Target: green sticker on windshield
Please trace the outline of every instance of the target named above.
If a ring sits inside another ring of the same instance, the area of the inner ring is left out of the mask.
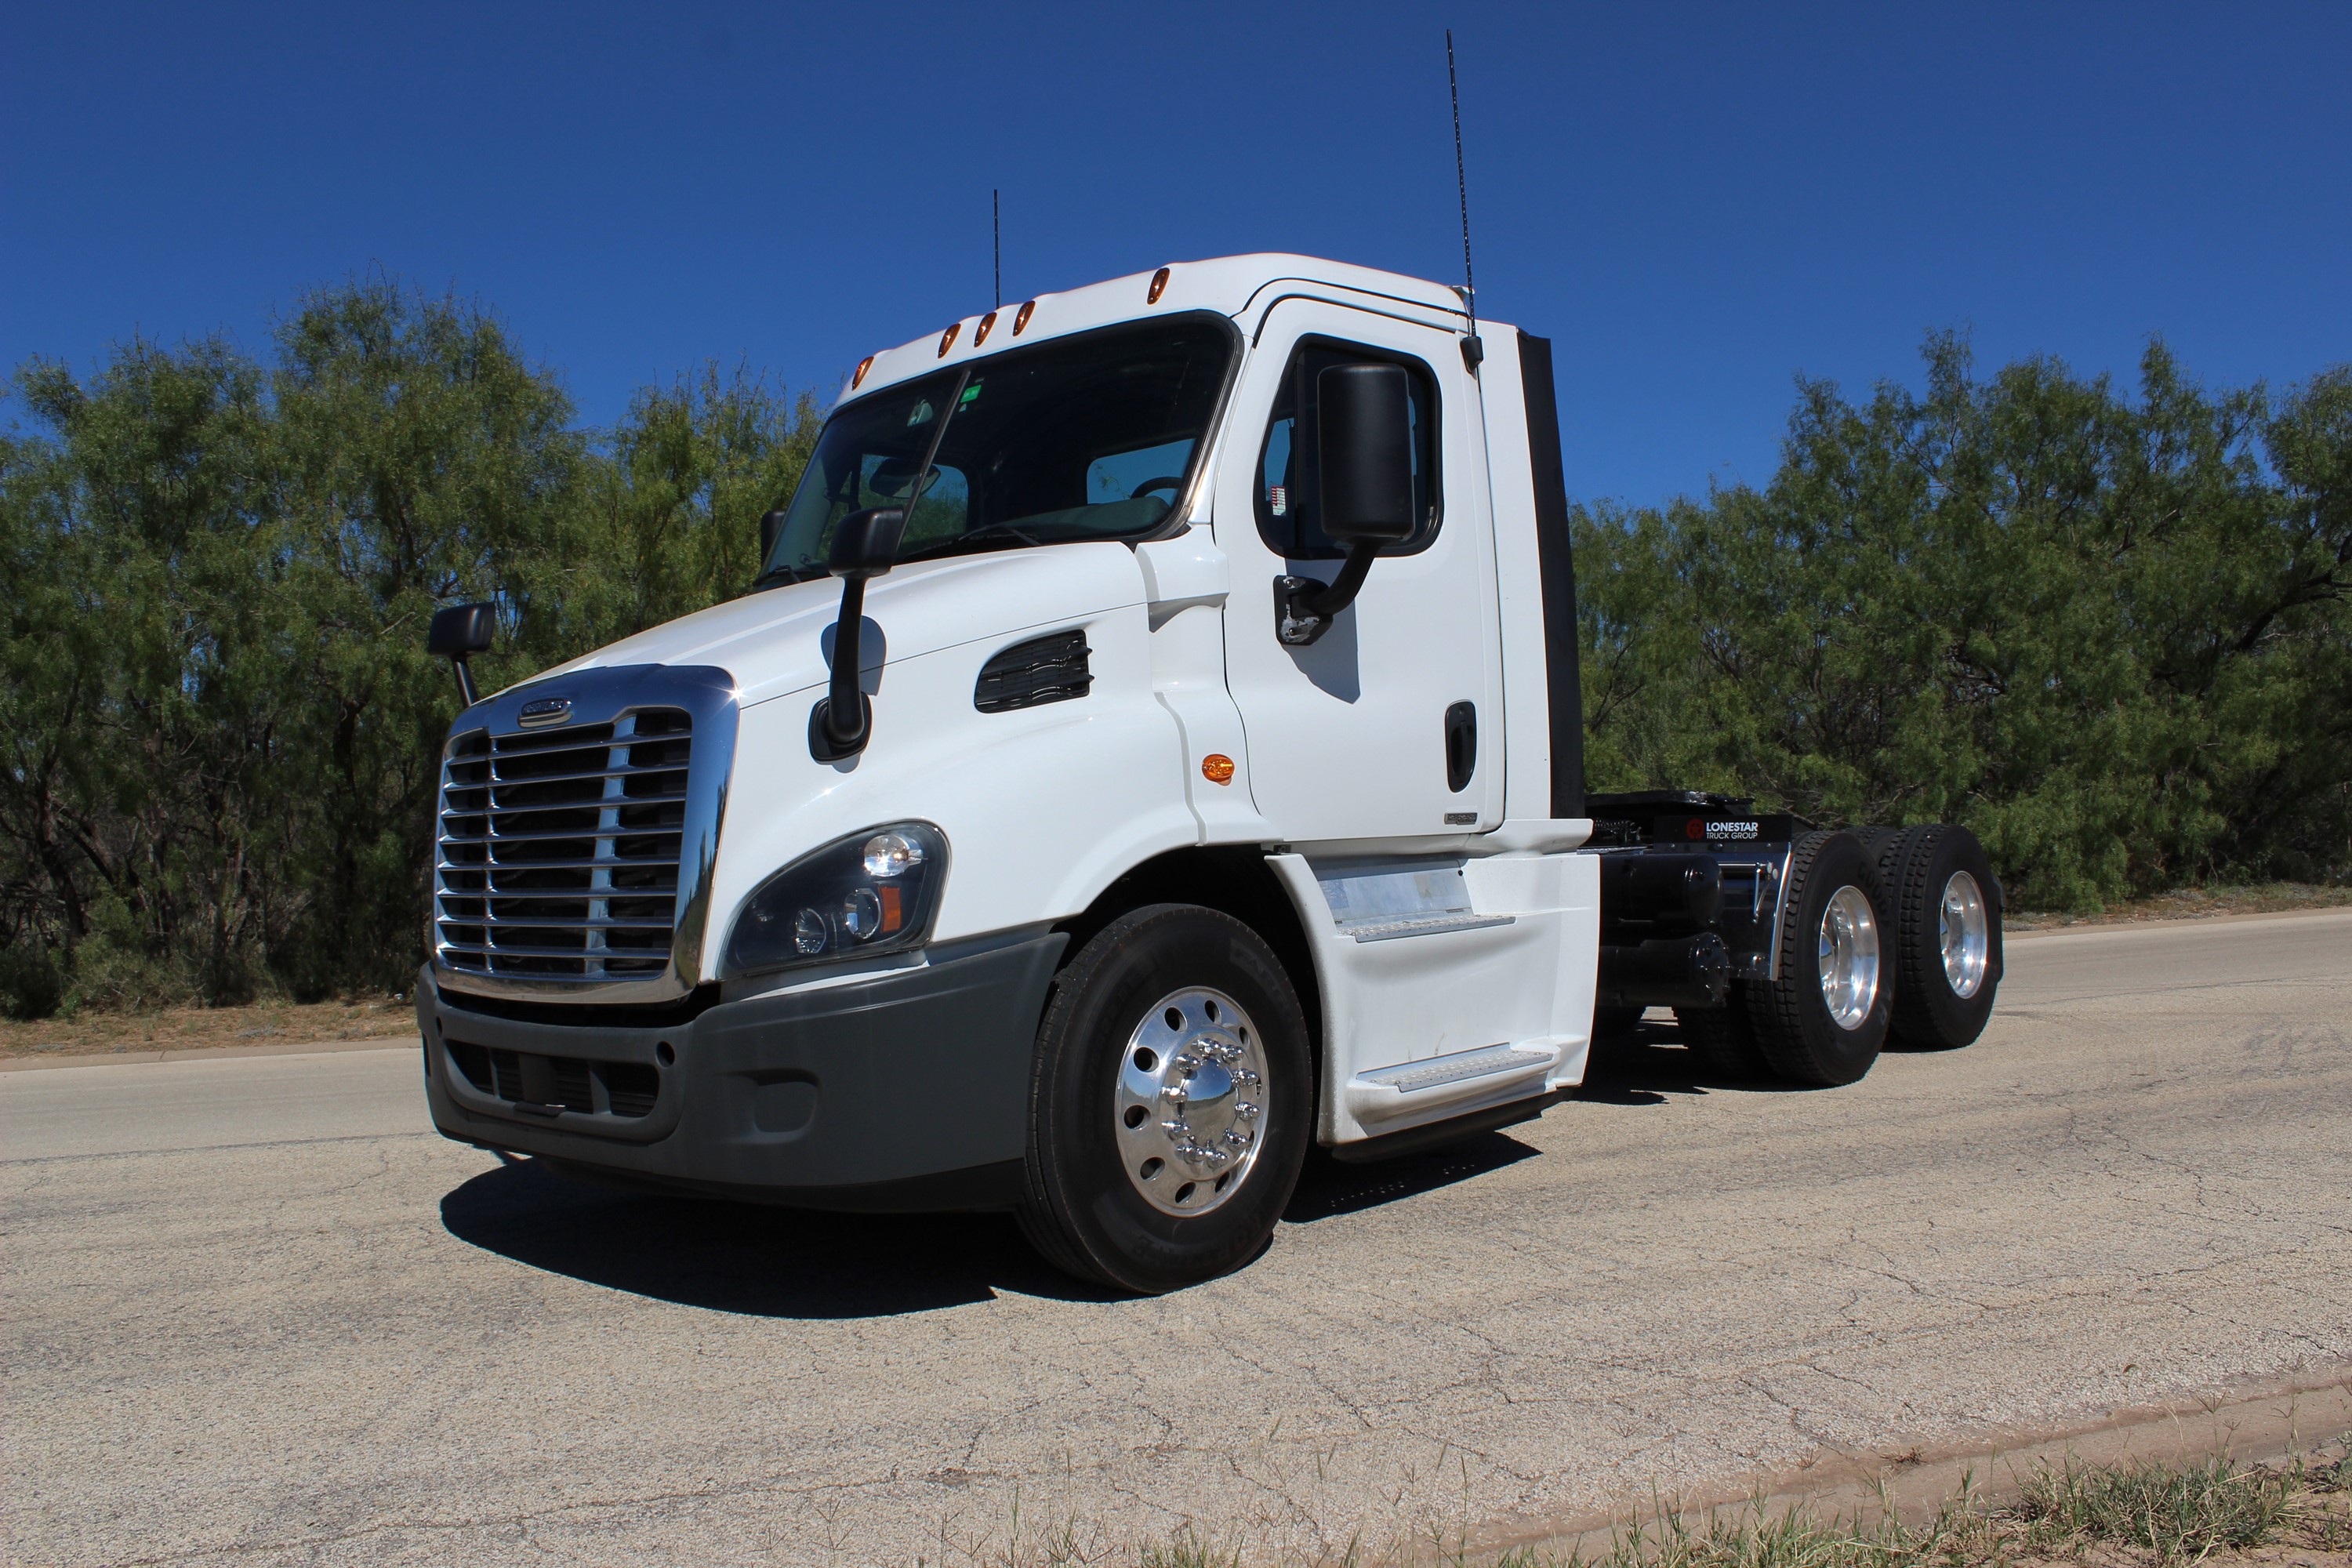
[[[981,394],[983,383],[975,381],[967,387],[961,397],[958,405],[960,409],[974,401]]]

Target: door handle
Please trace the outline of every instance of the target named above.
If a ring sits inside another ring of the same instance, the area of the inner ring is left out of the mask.
[[[1466,788],[1475,770],[1477,756],[1477,725],[1475,703],[1460,700],[1449,707],[1444,716],[1444,742],[1449,792],[1458,794]]]

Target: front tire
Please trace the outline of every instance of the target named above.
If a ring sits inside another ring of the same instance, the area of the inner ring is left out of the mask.
[[[1192,905],[1153,905],[1120,916],[1087,942],[1059,975],[1039,1032],[1033,1073],[1026,1195],[1017,1214],[1023,1231],[1047,1260],[1067,1272],[1139,1292],[1160,1293],[1219,1276],[1247,1262],[1265,1247],[1295,1187],[1315,1118],[1311,1059],[1303,1015],[1288,977],[1262,938],[1231,916]]]
[[[1849,833],[1814,832],[1801,837],[1791,848],[1775,980],[1750,984],[1747,995],[1758,1048],[1778,1075],[1791,1082],[1827,1087],[1856,1082],[1874,1066],[1889,1031],[1895,987],[1892,951],[1880,923],[1875,871],[1862,842]]]

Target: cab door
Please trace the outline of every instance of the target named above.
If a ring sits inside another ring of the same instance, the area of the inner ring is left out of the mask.
[[[1406,838],[1489,829],[1501,820],[1504,752],[1496,598],[1475,385],[1464,367],[1455,332],[1327,301],[1291,298],[1267,311],[1234,393],[1215,488],[1214,532],[1232,566],[1225,629],[1228,686],[1244,721],[1254,803],[1281,836],[1293,842]],[[1318,506],[1316,374],[1327,365],[1365,359],[1404,366],[1412,384],[1416,531],[1375,559],[1357,598],[1311,647],[1286,646],[1277,638],[1277,576],[1332,579],[1347,553],[1321,532]]]

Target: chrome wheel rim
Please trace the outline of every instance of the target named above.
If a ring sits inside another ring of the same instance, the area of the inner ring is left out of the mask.
[[[1870,900],[1853,884],[1838,887],[1824,910],[1819,932],[1818,963],[1820,985],[1831,1018],[1842,1030],[1858,1029],[1871,1014],[1878,994],[1880,969],[1879,935]]]
[[[1114,1142],[1131,1185],[1153,1208],[1176,1216],[1203,1214],[1230,1201],[1246,1182],[1261,1148],[1260,1133],[1268,1100],[1263,1039],[1246,1012],[1231,996],[1211,988],[1190,987],[1169,994],[1150,1008],[1124,1047],[1113,1110]]]
[[[1954,872],[1944,888],[1938,910],[1938,938],[1944,970],[1950,989],[1960,999],[1971,998],[1982,985],[1989,966],[1990,928],[1988,909],[1979,887],[1969,872]]]

